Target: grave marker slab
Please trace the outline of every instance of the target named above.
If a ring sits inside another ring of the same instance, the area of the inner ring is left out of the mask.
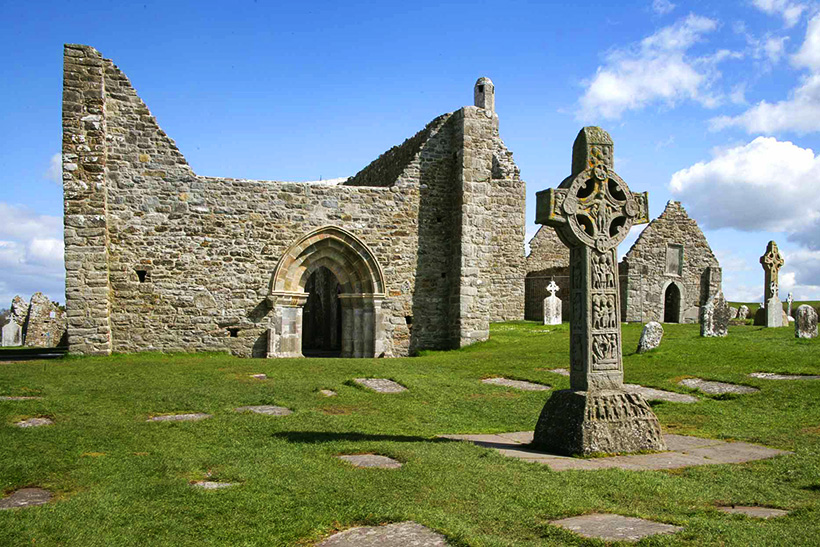
[[[508,387],[526,391],[547,391],[551,389],[551,386],[525,381],[502,378],[487,378],[482,380],[482,383],[487,384]]]
[[[670,402],[687,403],[693,403],[698,402],[697,397],[690,395],[652,388],[634,384],[625,384],[624,389],[633,393],[639,393],[646,401],[657,400],[661,400]]]
[[[805,304],[798,307],[795,313],[795,338],[816,338],[818,335],[818,316],[816,311],[810,306]]]
[[[656,348],[660,345],[664,333],[662,325],[658,322],[654,321],[650,321],[643,328],[636,353],[644,353]]]
[[[0,510],[19,508],[46,504],[51,500],[51,494],[49,491],[39,488],[24,488],[14,492],[9,496],[0,500]]]
[[[39,400],[43,397],[35,396],[0,396],[0,400],[11,401],[34,400]]]
[[[782,374],[763,372],[756,372],[754,373],[750,373],[749,376],[760,379],[773,380],[813,380],[820,379],[820,375],[798,375]]]
[[[365,378],[357,378],[352,381],[358,384],[377,392],[382,393],[399,393],[408,390],[405,387],[389,379]]]
[[[191,483],[191,487],[200,488],[206,490],[211,490],[227,488],[238,485],[238,483],[223,482],[202,480],[203,481],[195,481]]]
[[[600,539],[607,541],[617,541],[636,542],[645,537],[660,534],[671,534],[681,531],[682,527],[660,523],[643,519],[612,514],[603,514],[597,513],[567,518],[549,522],[552,524],[572,531],[584,537]]]
[[[749,310],[748,306],[744,305],[741,305],[738,310],[738,312],[737,319],[741,320],[745,320],[748,318],[750,310]]]
[[[15,424],[17,427],[24,428],[36,427],[53,425],[54,423],[51,419],[43,417],[35,417],[20,421]]]
[[[750,386],[746,386],[722,382],[705,380],[698,378],[688,378],[680,381],[679,385],[697,389],[705,393],[710,394],[717,395],[730,393],[735,394],[746,394],[756,392],[760,390]]]
[[[658,419],[641,395],[624,391],[620,322],[620,295],[618,283],[617,245],[624,239],[633,225],[648,222],[648,194],[631,192],[626,184],[613,170],[613,142],[608,133],[597,127],[584,127],[574,142],[571,174],[556,188],[537,193],[536,223],[553,227],[561,240],[570,250],[570,390],[555,391],[545,405],[536,426],[534,445],[543,450],[565,454],[588,454],[594,452],[628,452],[665,449]]]
[[[164,422],[187,421],[197,421],[207,419],[212,417],[212,415],[201,413],[187,413],[183,414],[165,415],[149,417],[146,421],[151,422]]]
[[[719,292],[701,307],[700,328],[700,333],[702,337],[726,337],[728,334],[728,328],[731,317],[730,309],[724,297],[722,292]]]
[[[270,415],[283,416],[292,414],[292,410],[284,407],[267,405],[259,405],[257,406],[246,406],[235,408],[235,411],[240,413],[249,412],[266,415]]]
[[[338,458],[348,462],[355,467],[366,468],[377,468],[392,469],[401,467],[402,463],[386,456],[373,454],[353,454],[349,455],[339,455]]]
[[[754,506],[723,506],[718,508],[718,510],[730,514],[741,514],[755,518],[767,519],[781,517],[787,515],[788,511],[773,508]]]
[[[562,322],[562,301],[555,294],[559,289],[558,285],[554,283],[554,278],[547,287],[547,291],[551,294],[545,298],[543,302],[544,315],[543,320],[543,325],[560,325]]]
[[[20,325],[13,321],[11,321],[2,327],[1,336],[1,345],[5,347],[22,346],[22,329]]]
[[[448,544],[443,536],[413,521],[407,521],[381,526],[352,528],[333,535],[316,545],[318,547],[446,547]]]
[[[337,396],[337,394],[335,391],[327,389],[318,390],[320,394],[326,397],[330,397]]]

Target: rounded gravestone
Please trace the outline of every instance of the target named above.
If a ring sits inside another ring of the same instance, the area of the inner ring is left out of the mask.
[[[701,337],[725,337],[728,333],[728,327],[731,316],[730,309],[724,298],[723,294],[719,292],[701,307],[700,328]]]
[[[816,338],[818,335],[818,313],[810,306],[805,304],[798,307],[794,315],[795,319],[794,323],[795,327],[795,337],[800,338]]]
[[[729,311],[730,313],[730,319],[734,319],[738,318],[739,309],[735,307],[730,307]]]
[[[748,318],[750,309],[745,305],[741,305],[738,310],[737,319],[741,320],[745,320]]]
[[[661,342],[664,333],[662,325],[655,321],[651,321],[644,326],[639,342],[637,352],[642,353],[646,352],[659,346]]]

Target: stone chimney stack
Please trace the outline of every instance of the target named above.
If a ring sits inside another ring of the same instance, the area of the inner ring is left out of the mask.
[[[477,80],[474,89],[474,105],[489,112],[494,112],[495,99],[494,92],[494,84],[488,77],[482,77]]]

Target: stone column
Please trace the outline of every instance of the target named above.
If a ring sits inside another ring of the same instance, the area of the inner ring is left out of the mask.
[[[769,241],[765,254],[760,258],[760,262],[764,270],[764,305],[765,309],[764,322],[764,326],[769,327],[779,327],[783,326],[783,314],[782,303],[779,298],[779,269],[783,266],[784,261],[774,241]]]
[[[570,390],[555,391],[546,404],[537,423],[533,445],[546,451],[567,454],[614,453],[665,449],[658,420],[642,396],[624,391],[620,325],[620,294],[618,283],[617,245],[624,239],[633,224],[648,222],[648,195],[631,192],[625,183],[613,170],[613,144],[609,134],[597,127],[586,127],[580,132],[573,147],[572,174],[556,188],[538,192],[536,222],[554,227],[561,240],[570,248]]]
[[[303,357],[302,351],[302,326],[303,308],[310,293],[284,292],[272,292],[268,297],[268,302],[273,310],[272,326],[268,329],[268,358],[295,357]]]

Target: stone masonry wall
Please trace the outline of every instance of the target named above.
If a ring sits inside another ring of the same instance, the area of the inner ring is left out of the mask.
[[[196,175],[137,94],[124,74],[112,63],[87,46],[66,46],[66,91],[64,154],[66,205],[66,256],[70,351],[77,353],[161,351],[227,350],[242,356],[264,356],[267,351],[267,332],[274,318],[266,301],[271,276],[284,252],[305,233],[330,225],[349,231],[369,247],[384,271],[386,297],[383,305],[387,356],[405,355],[420,348],[446,348],[487,337],[489,320],[512,318],[523,308],[523,185],[509,155],[497,135],[497,118],[472,107],[436,119],[414,137],[391,150],[344,184],[238,180]],[[87,94],[75,95],[68,75],[77,73]],[[503,222],[491,215],[495,206],[507,224],[520,217],[520,225],[499,227]],[[520,275],[507,286],[495,280],[512,279],[518,259]],[[495,306],[491,295],[494,282],[499,295]],[[98,154],[91,156],[79,145],[86,145]],[[102,93],[105,102],[88,102]],[[460,325],[454,338],[452,324]]]
[[[569,249],[561,241],[553,228],[546,226],[541,226],[530,241],[530,252],[526,258],[525,303],[525,320],[543,321],[543,300],[550,294],[546,289],[553,277],[560,289],[556,296],[562,300],[562,314],[566,321],[569,316]]]
[[[680,322],[694,323],[699,320],[700,307],[710,296],[721,289],[721,272],[719,263],[711,250],[705,237],[695,221],[690,218],[679,202],[670,201],[661,215],[647,226],[619,265],[624,321],[634,322],[664,321],[664,292],[669,283],[676,283],[681,290]],[[683,246],[683,259],[681,275],[666,272],[667,248],[670,244]]]

